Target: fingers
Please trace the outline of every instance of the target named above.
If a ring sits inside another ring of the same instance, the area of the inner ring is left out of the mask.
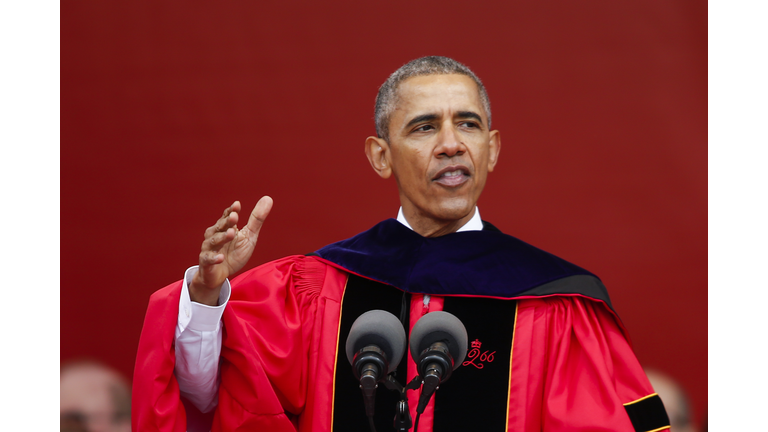
[[[218,265],[228,260],[228,250],[227,245],[237,236],[237,224],[241,207],[240,201],[235,201],[231,206],[224,210],[221,216],[214,225],[206,229],[199,257],[200,270],[196,275],[192,285],[198,284],[207,288],[213,288],[220,287],[224,279],[228,277],[231,266],[222,266]],[[206,300],[202,303],[215,305],[217,297],[215,295],[211,304]],[[192,299],[193,292],[190,285],[190,295]],[[200,290],[194,290],[198,296]]]
[[[203,251],[218,251],[235,237],[237,231],[233,228],[230,228],[225,231],[221,232],[217,232],[204,240],[201,249]]]
[[[240,205],[239,201],[235,201],[232,206],[224,210],[222,217],[212,226],[207,229],[204,234],[205,238],[208,239],[216,233],[225,231],[232,227],[236,228],[236,225],[239,219],[239,215]]]
[[[271,197],[265,196],[259,200],[249,218],[247,226],[252,235],[258,236],[258,234],[266,218],[270,212],[273,205],[273,201]]]
[[[241,208],[240,202],[236,201],[224,211],[218,221],[212,226],[206,229],[199,259],[201,267],[211,269],[212,267],[227,261],[231,267],[241,268],[244,262],[238,266],[236,262],[231,262],[229,254],[235,251],[239,251],[240,255],[246,256],[245,262],[250,255],[261,227],[271,209],[273,202],[270,197],[266,196],[261,198],[250,215],[247,228],[238,234],[237,225]],[[250,242],[236,244],[231,242],[238,236],[249,238]],[[243,252],[242,245],[250,245],[250,250]],[[232,247],[227,247],[228,243]]]
[[[224,260],[224,255],[219,253],[215,251],[209,251],[202,251],[199,256],[199,263],[202,268],[222,263]]]
[[[225,209],[223,214],[222,217],[226,217],[229,213],[234,212],[240,212],[241,205],[239,201],[235,201],[229,208]]]
[[[206,267],[222,263],[225,259],[225,255],[218,252],[228,243],[235,238],[237,229],[236,225],[239,217],[238,213],[240,209],[240,205],[239,201],[235,201],[231,206],[224,210],[221,218],[212,226],[206,229],[204,236],[205,238],[201,246],[201,252],[199,256],[199,263],[202,267]]]

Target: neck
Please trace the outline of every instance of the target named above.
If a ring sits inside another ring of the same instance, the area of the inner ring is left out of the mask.
[[[474,216],[476,207],[473,207],[471,211],[466,215],[458,219],[436,219],[427,215],[421,214],[416,211],[410,212],[403,207],[403,215],[414,232],[419,234],[424,237],[438,237],[456,232],[468,222]]]

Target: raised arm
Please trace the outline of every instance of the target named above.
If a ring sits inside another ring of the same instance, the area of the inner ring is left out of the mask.
[[[205,231],[205,239],[202,244],[198,267],[190,268],[185,275],[179,304],[178,321],[175,332],[176,360],[174,371],[177,378],[181,394],[203,412],[208,412],[218,404],[219,372],[218,365],[222,347],[221,318],[229,296],[228,277],[242,268],[251,256],[261,227],[272,205],[271,197],[263,197],[252,211],[248,224],[240,231],[237,226],[241,205],[237,201],[224,211],[220,219]],[[221,290],[226,286],[225,293]]]
[[[132,424],[134,430],[184,432],[213,426],[213,431],[242,429],[246,430],[295,431],[293,420],[304,408],[307,397],[308,369],[317,361],[310,361],[312,338],[320,292],[327,275],[326,264],[298,255],[266,263],[235,278],[231,288],[227,278],[242,267],[251,255],[260,228],[273,202],[265,197],[257,205],[245,227],[239,231],[235,226],[240,203],[234,203],[214,226],[206,232],[206,241],[200,254],[201,268],[205,267],[209,278],[193,274],[199,267],[190,268],[185,278],[155,292],[150,299],[137,353],[132,402]],[[186,342],[174,337],[174,332],[187,325],[183,332],[195,327],[190,322],[198,307],[209,312],[215,308],[221,310],[221,315],[203,312],[203,316],[214,316],[212,330],[217,332],[217,342],[213,344],[214,358],[195,349],[182,347]],[[212,405],[202,400],[192,401],[188,395],[201,393],[189,380],[178,377],[180,370],[192,356],[211,366],[214,387]],[[214,307],[186,298],[190,316],[183,308],[185,290],[188,294],[195,279],[205,281],[203,295],[219,296]],[[182,403],[186,398],[201,410],[215,409],[213,416],[202,418],[191,416]],[[221,381],[215,378],[220,371]]]

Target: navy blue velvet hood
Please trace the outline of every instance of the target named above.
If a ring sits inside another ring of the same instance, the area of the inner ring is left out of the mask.
[[[434,238],[425,238],[406,227],[394,219],[388,219],[353,237],[324,247],[313,254],[362,276],[382,282],[412,293],[443,295],[465,295],[510,298],[536,287],[566,277],[580,275],[595,276],[586,270],[513,237],[494,230],[460,232]]]

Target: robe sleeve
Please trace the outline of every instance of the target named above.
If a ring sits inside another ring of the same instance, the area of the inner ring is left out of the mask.
[[[543,431],[657,431],[668,430],[669,422],[663,407],[632,350],[618,319],[603,303],[580,297],[562,297],[543,298],[544,308],[541,319],[546,328],[546,349],[541,427]]]
[[[185,412],[181,404],[179,387],[173,372],[175,363],[174,330],[178,320],[178,307],[182,281],[178,281],[155,292],[150,298],[138,347],[132,390],[132,430],[143,431],[185,432],[186,428]]]
[[[302,256],[292,256],[257,267],[233,279],[230,300],[222,317],[224,328],[220,365],[221,375],[219,402],[213,416],[212,431],[251,430],[296,431],[295,415],[303,410],[306,398],[308,359],[316,302],[325,277],[324,265],[315,260],[307,260]],[[177,382],[173,373],[175,354],[172,344],[181,286],[180,281],[152,294],[140,340],[134,377],[133,416],[133,429],[144,431],[177,431],[205,429],[207,425],[187,425],[186,421],[195,417],[188,416],[181,401]]]

